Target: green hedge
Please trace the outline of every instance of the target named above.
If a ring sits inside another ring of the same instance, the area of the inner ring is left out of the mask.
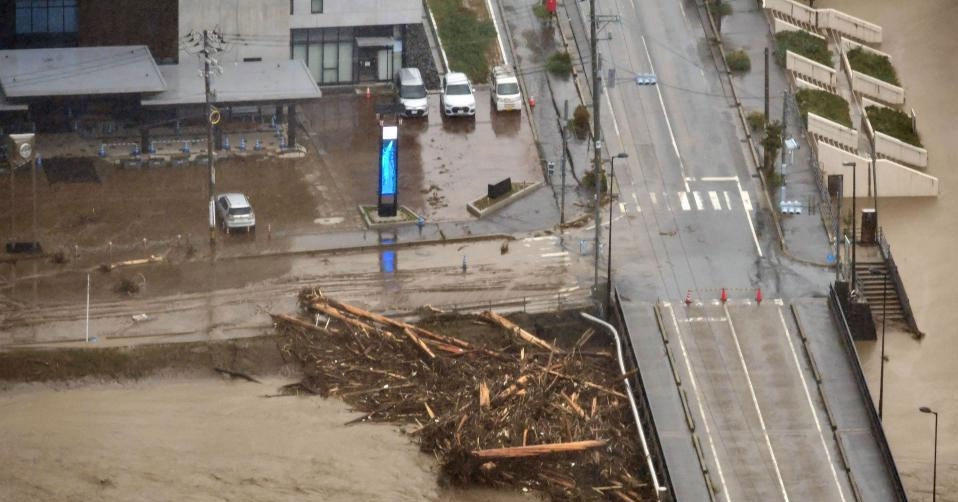
[[[807,114],[810,112],[832,121],[839,123],[848,127],[852,127],[852,123],[849,111],[849,105],[847,101],[841,97],[825,91],[808,89],[802,89],[796,93],[796,100],[802,115],[803,121],[807,124]]]
[[[473,82],[486,82],[490,71],[490,63],[488,56],[496,40],[496,30],[491,20],[480,20],[474,11],[465,7],[462,0],[427,0],[436,20],[437,27],[452,71],[465,72]]]
[[[786,64],[786,51],[791,51],[812,60],[831,68],[833,67],[832,54],[828,47],[827,42],[805,31],[784,31],[775,34],[776,43],[775,56],[776,60],[780,66],[784,68]]]
[[[900,111],[889,108],[874,106],[868,106],[866,110],[869,120],[874,130],[880,132],[887,134],[913,146],[919,147],[923,147],[918,134],[912,127],[912,122],[911,117]]]
[[[861,48],[855,48],[847,53],[849,63],[852,69],[863,73],[899,87],[900,85],[897,74],[888,57],[866,51]]]
[[[737,73],[745,73],[750,71],[751,67],[750,57],[748,55],[744,50],[735,50],[726,54],[726,60],[730,70]]]

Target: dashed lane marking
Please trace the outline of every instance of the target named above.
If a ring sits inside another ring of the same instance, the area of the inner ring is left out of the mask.
[[[718,195],[715,191],[709,191],[708,193],[711,204],[714,210],[718,211],[723,210]]]

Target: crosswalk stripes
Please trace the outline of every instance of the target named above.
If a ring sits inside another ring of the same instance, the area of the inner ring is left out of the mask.
[[[733,203],[733,196],[728,190],[710,190],[712,191],[648,192],[649,199],[654,207],[658,207],[661,203],[666,209],[671,211],[674,206],[669,201],[678,199],[678,206],[683,211],[712,211],[721,212],[738,210],[737,201]],[[618,202],[619,213],[626,214],[633,212],[642,213],[638,194],[633,192],[631,196],[634,203],[624,202]],[[740,190],[739,195],[744,210],[750,212],[755,211],[748,191]]]
[[[693,191],[693,196],[695,201],[696,209],[700,211],[703,210],[703,204],[701,196],[699,192],[697,191]]]
[[[717,193],[714,191],[709,191],[708,193],[710,201],[714,210],[718,211],[722,209]]]
[[[682,210],[685,211],[689,211],[691,208],[687,192],[678,192],[678,195]]]

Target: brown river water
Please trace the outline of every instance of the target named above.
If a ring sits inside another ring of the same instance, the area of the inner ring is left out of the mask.
[[[20,385],[0,390],[0,496],[3,502],[36,501],[287,501],[291,500],[376,501],[527,502],[540,499],[530,494],[489,490],[454,490],[438,487],[434,459],[420,453],[415,445],[393,425],[342,425],[358,415],[341,402],[313,397],[262,398],[286,382],[274,378],[262,384],[205,379],[175,379],[155,378],[136,383],[83,385],[64,389],[42,385]]]
[[[892,199],[879,201],[879,221],[885,231],[898,264],[920,328],[927,336],[919,342],[899,331],[889,330],[886,340],[884,427],[911,500],[931,500],[934,418],[917,410],[926,405],[939,412],[938,501],[958,501],[958,333],[958,261],[953,260],[958,248],[958,154],[956,119],[958,110],[958,0],[818,0],[814,7],[833,7],[883,27],[883,42],[878,49],[890,54],[906,93],[906,109],[913,108],[918,115],[918,130],[929,153],[929,174],[939,177],[943,191],[938,199]],[[870,385],[877,400],[880,356],[877,343],[861,344],[860,348]]]

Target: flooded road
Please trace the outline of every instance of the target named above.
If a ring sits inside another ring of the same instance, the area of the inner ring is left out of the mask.
[[[0,391],[0,500],[11,502],[42,500],[50,502],[84,500],[284,501],[288,500],[505,502],[538,500],[518,493],[486,490],[449,490],[438,487],[433,459],[420,453],[412,441],[389,425],[342,425],[357,416],[339,401],[308,397],[262,398],[286,382],[278,379],[266,379],[263,384],[226,382],[213,379],[156,379],[136,383],[100,384],[66,390],[33,384]]]
[[[954,383],[958,373],[958,344],[955,340],[955,327],[958,323],[958,265],[953,259],[958,240],[955,216],[958,212],[958,147],[955,143],[954,117],[958,115],[958,101],[954,94],[958,73],[958,38],[954,30],[958,20],[958,3],[951,0],[925,0],[906,2],[887,0],[819,0],[815,7],[833,7],[882,26],[884,40],[879,49],[890,54],[906,93],[906,111],[913,108],[918,116],[918,130],[929,153],[929,174],[939,177],[943,193],[936,199],[884,199],[879,201],[879,222],[886,233],[902,275],[919,327],[928,335],[919,343],[906,334],[889,331],[886,346],[884,425],[910,497],[919,500],[930,500],[934,417],[918,412],[921,405],[939,411],[938,500],[958,501],[958,398]],[[877,397],[880,357],[875,343],[861,351],[870,385]]]

